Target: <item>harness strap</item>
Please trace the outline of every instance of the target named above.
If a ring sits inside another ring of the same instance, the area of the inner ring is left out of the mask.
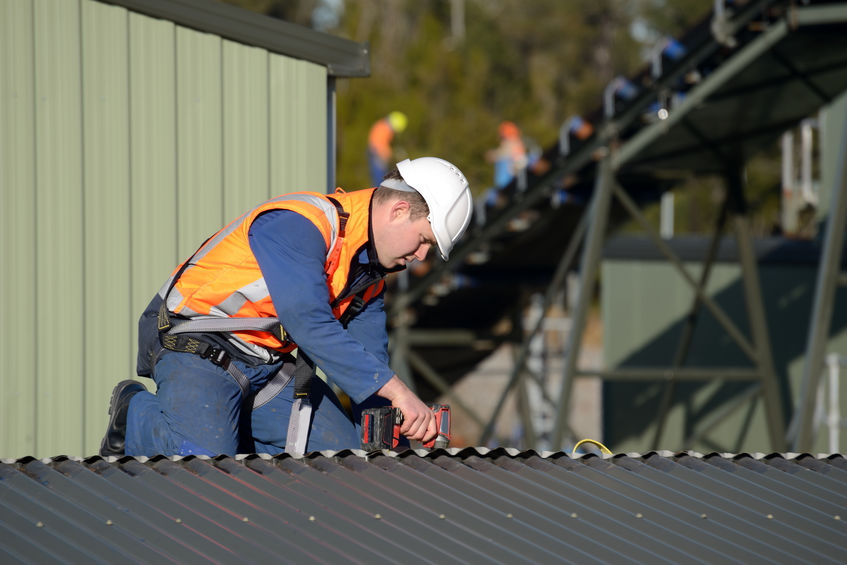
[[[209,360],[214,364],[224,369],[235,381],[241,390],[242,398],[246,401],[250,396],[250,383],[248,378],[232,361],[229,354],[223,349],[189,336],[165,334],[161,334],[162,346],[168,350],[192,353]]]
[[[294,364],[286,361],[283,365],[272,378],[255,396],[253,400],[253,408],[254,410],[264,405],[279,394],[289,383],[293,379]]]
[[[365,304],[364,295],[367,290],[366,289],[355,296],[342,315],[340,316],[339,321],[345,329],[346,329],[351,319],[363,309]]]
[[[294,402],[291,409],[286,441],[286,452],[295,457],[300,457],[305,453],[307,444],[312,412],[312,408],[309,397],[309,393],[312,381],[316,374],[315,364],[302,349],[299,348],[294,370],[295,387],[294,392]]]

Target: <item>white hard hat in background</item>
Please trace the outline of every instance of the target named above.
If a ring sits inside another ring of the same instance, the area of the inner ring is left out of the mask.
[[[404,181],[422,195],[429,208],[429,219],[442,258],[446,261],[454,244],[462,235],[469,225],[473,208],[472,196],[466,179],[462,172],[448,161],[434,157],[422,157],[412,160],[407,159],[397,164],[398,170]]]

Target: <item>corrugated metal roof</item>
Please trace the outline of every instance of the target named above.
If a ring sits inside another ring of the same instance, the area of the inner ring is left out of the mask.
[[[845,563],[847,543],[847,462],[842,455],[736,455],[654,452],[643,455],[588,456],[466,448],[425,452],[382,453],[368,457],[362,451],[318,452],[301,459],[255,455],[212,458],[27,458],[0,461],[0,559],[3,563],[194,562],[241,563],[245,558],[297,563],[682,563]]]

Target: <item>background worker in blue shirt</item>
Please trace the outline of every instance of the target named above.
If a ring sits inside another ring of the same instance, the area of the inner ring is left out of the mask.
[[[388,367],[386,318],[383,308],[385,275],[425,258],[430,248],[437,246],[444,260],[471,220],[472,200],[466,179],[459,169],[443,159],[426,157],[400,162],[377,188],[330,195],[299,193],[284,195],[260,205],[217,233],[170,277],[139,321],[139,375],[152,376],[158,388],[152,395],[137,381],[123,381],[114,389],[109,409],[110,422],[100,450],[103,455],[203,454],[212,455],[245,452],[298,452],[359,447],[358,416],[362,407],[389,403],[404,412],[402,432],[410,440],[429,441],[437,432],[432,412]],[[326,382],[313,377],[305,394],[293,374],[311,363],[350,397],[354,407],[352,421]],[[291,426],[299,421],[298,449],[293,450]]]

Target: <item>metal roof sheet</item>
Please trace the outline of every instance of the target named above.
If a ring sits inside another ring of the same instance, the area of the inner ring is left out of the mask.
[[[318,452],[301,459],[282,456],[111,458],[27,458],[0,461],[0,561],[28,563],[200,562],[239,563],[248,558],[299,563],[372,563],[377,560],[404,563],[761,563],[843,563],[847,540],[847,462],[842,455],[649,453],[600,457],[499,449],[468,448],[367,455],[362,451]]]
[[[209,0],[98,0],[105,3],[122,6],[132,11],[163,19],[201,31],[218,35],[244,44],[263,48],[269,51],[312,62],[325,66],[329,75],[336,77],[366,77],[370,75],[369,47],[367,43],[360,43],[325,33],[315,31],[309,28],[246,10],[237,6]]]

